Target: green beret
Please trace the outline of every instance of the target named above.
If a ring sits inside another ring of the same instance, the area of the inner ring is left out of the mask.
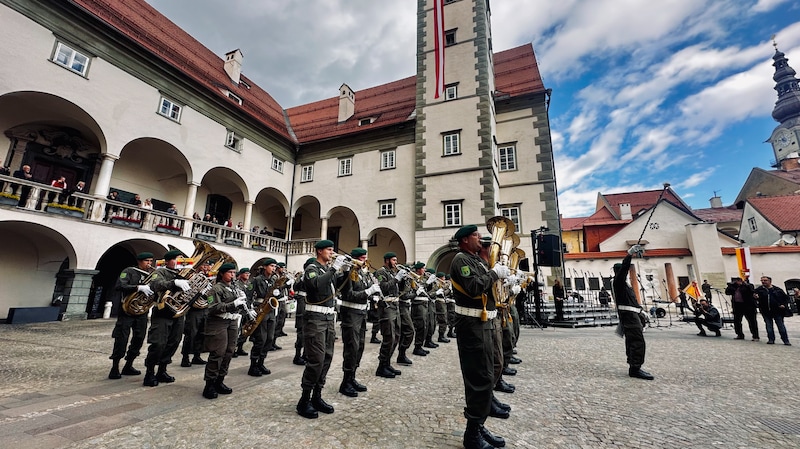
[[[154,258],[154,255],[150,252],[140,252],[136,257],[137,260],[141,260],[150,259]]]
[[[321,240],[314,245],[315,249],[322,249],[332,247],[334,247],[334,243],[330,240]]]
[[[396,257],[397,257],[396,253],[392,252],[388,252],[383,255],[384,260],[389,259]]]
[[[172,260],[182,255],[182,252],[179,250],[172,250],[165,253],[164,258],[166,260]]]
[[[458,241],[462,238],[466,237],[477,231],[477,226],[473,224],[474,225],[466,225],[462,227],[455,233],[454,238],[454,239]]]
[[[283,262],[278,262],[277,265],[279,267],[285,268],[286,266],[287,265]]]
[[[277,264],[277,261],[273,258],[266,258],[263,263],[263,264],[261,265],[266,266],[274,264]]]
[[[486,237],[481,237],[480,241],[482,246],[485,247],[491,246],[492,241],[490,236],[484,236]]]
[[[446,276],[444,272],[438,272],[437,271],[436,276],[442,278],[440,277],[444,277]]]
[[[351,254],[350,252],[351,257],[356,258],[360,257],[367,254],[367,250],[363,248],[358,247],[351,250]]]
[[[435,273],[435,270],[432,268],[426,268],[426,272],[433,274]]]
[[[236,265],[233,263],[225,263],[218,269],[218,274],[221,274],[232,270],[236,270]]]
[[[425,267],[425,263],[421,262],[417,262],[413,265],[413,269],[417,270]]]
[[[238,275],[245,274],[243,273],[248,273],[250,272],[250,268],[248,267],[244,267],[239,270]]]
[[[317,258],[310,257],[312,258],[308,258],[304,263],[303,268],[305,269],[309,264],[313,263],[316,259]]]
[[[449,274],[445,274],[445,279],[447,280],[451,279],[451,276]]]

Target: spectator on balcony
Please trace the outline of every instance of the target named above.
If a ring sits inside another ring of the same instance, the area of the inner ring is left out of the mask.
[[[10,176],[11,173],[9,168],[2,165],[2,160],[0,160],[0,175],[5,176]],[[5,181],[0,180],[0,192],[3,192],[5,187]]]
[[[65,176],[60,176],[59,178],[51,181],[51,187],[58,188],[62,190],[60,199],[59,203],[63,204],[68,185],[67,184]],[[48,198],[47,202],[52,203],[57,194],[57,192],[52,191],[48,193]]]
[[[175,204],[171,204],[169,208],[167,209],[166,213],[174,215],[178,215],[178,211],[176,206]],[[174,226],[173,223],[173,219],[170,218],[168,224],[169,222],[169,226]],[[199,219],[199,215],[195,212],[193,215],[197,217],[194,219]]]
[[[14,172],[13,177],[29,181],[33,181],[33,176],[31,172],[31,167],[28,165],[23,165],[20,169]],[[30,193],[31,188],[30,186],[22,185],[19,193],[19,197],[18,207],[25,207],[27,203],[28,197]],[[15,184],[12,184],[12,188],[16,194],[16,191],[19,186]]]
[[[206,214],[204,218],[203,219],[204,222],[212,222],[212,218],[211,214]]]
[[[141,206],[144,209],[148,209],[152,210],[153,209],[153,205],[150,198],[147,198]]]
[[[253,226],[251,230],[251,233],[256,234],[259,232],[259,226]]]
[[[107,204],[105,208],[105,214],[104,221],[108,221],[111,217],[116,216],[118,211],[118,207]],[[107,195],[107,200],[115,201],[119,201],[118,198],[118,192],[112,190],[108,196]]]
[[[132,197],[134,198],[129,201],[129,203],[136,207],[140,207],[142,206],[142,202],[140,198],[140,195],[136,194]],[[136,218],[139,219],[139,212],[132,209],[129,209],[126,217],[131,218],[134,213]]]
[[[219,222],[216,216],[212,216],[211,222],[214,224],[219,224]]]
[[[192,216],[193,221],[194,220],[199,221],[201,220],[201,216],[196,212],[194,212]],[[177,210],[175,207],[175,212],[173,213],[177,214]],[[175,205],[172,206],[171,209],[174,208]],[[168,211],[169,213],[169,210]]]
[[[69,189],[67,196],[68,205],[70,206],[82,208],[83,199],[79,199],[72,196],[73,194],[78,193],[85,193],[85,181],[79,181],[73,188]]]
[[[260,232],[261,235],[271,235],[271,233],[269,232],[267,227],[266,226],[262,228]]]
[[[233,226],[232,217],[229,217],[226,221],[225,219],[224,226],[227,227],[232,228]]]
[[[243,224],[242,222],[238,222],[237,227],[236,225],[236,230],[241,230],[239,231],[243,230]]]

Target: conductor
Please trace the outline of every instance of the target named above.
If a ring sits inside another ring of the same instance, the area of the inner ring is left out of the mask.
[[[638,244],[633,246],[628,250],[628,254],[622,262],[614,265],[615,274],[612,285],[620,323],[619,323],[625,342],[627,361],[629,365],[629,376],[652,381],[655,377],[641,368],[645,360],[645,351],[646,347],[643,335],[643,325],[640,316],[642,309],[637,300],[634,292],[627,282],[627,278],[633,255],[640,257],[644,254],[644,248]]]

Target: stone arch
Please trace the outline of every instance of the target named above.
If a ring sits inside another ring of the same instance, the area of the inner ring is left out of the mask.
[[[299,198],[295,201],[292,210],[292,214],[293,219],[290,239],[294,240],[307,239],[316,239],[320,237],[321,233],[321,208],[319,200],[313,196],[307,195]]]
[[[267,187],[258,192],[252,210],[250,227],[259,226],[259,230],[267,227],[269,234],[279,238],[285,238],[287,231],[287,217],[289,213],[290,206],[288,200],[281,191],[273,187]]]
[[[202,211],[201,216],[209,213],[222,224],[227,218],[232,218],[234,223],[244,220],[246,202],[250,197],[246,184],[239,174],[227,167],[216,167],[209,170],[204,174],[201,185],[198,189],[195,208]],[[225,205],[225,199],[230,203]]]
[[[458,248],[454,242],[442,246],[433,251],[426,262],[426,266],[433,269],[438,272],[443,272],[446,274],[450,274],[450,265],[454,257],[458,252]]]
[[[337,206],[332,208],[325,214],[328,218],[327,231],[327,238],[333,241],[336,249],[348,254],[353,248],[361,246],[360,225],[357,217],[354,211],[347,207],[343,206]]]
[[[369,245],[367,250],[371,253],[369,259],[378,262],[376,265],[383,265],[382,257],[387,252],[396,252],[399,263],[406,263],[408,255],[407,247],[400,236],[393,229],[382,227],[372,229],[368,235]]]
[[[193,178],[193,172],[190,163],[184,154],[172,144],[158,138],[146,137],[141,137],[128,142],[121,150],[119,159],[115,162],[109,191],[118,191],[120,201],[126,202],[135,194],[139,194],[142,201],[147,198],[152,198],[154,209],[165,212],[171,204],[175,204],[181,209],[185,206],[188,191],[187,182]]]

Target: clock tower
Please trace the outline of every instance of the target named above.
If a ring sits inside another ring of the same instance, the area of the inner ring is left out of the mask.
[[[795,70],[790,67],[784,53],[780,52],[777,48],[777,44],[773,41],[775,52],[773,57],[775,70],[773,78],[776,84],[774,88],[779,95],[772,113],[773,118],[780,123],[774,130],[768,141],[772,145],[775,156],[775,167],[780,167],[785,159],[798,159],[800,136],[800,88]]]

